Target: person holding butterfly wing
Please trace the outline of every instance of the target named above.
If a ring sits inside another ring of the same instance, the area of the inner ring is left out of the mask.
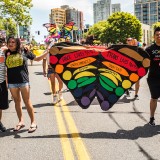
[[[53,96],[53,104],[56,104],[58,101],[63,99],[62,93],[61,91],[63,87],[63,83],[60,77],[59,76],[50,65],[49,58],[49,53],[46,58],[43,59],[43,71],[44,77],[48,77],[50,79],[52,92]],[[51,39],[47,42],[49,43],[46,42],[47,47],[50,46],[51,48],[52,44],[54,44],[54,40],[52,39]],[[56,77],[57,78],[59,85],[59,89],[57,93],[56,89]]]

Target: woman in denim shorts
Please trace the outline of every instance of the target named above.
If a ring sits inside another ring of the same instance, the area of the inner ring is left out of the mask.
[[[31,124],[28,130],[29,133],[34,132],[37,128],[37,126],[35,120],[34,111],[30,98],[30,92],[29,77],[27,61],[28,59],[36,61],[39,61],[43,59],[48,54],[48,50],[44,52],[45,53],[40,56],[36,57],[37,56],[32,53],[31,53],[27,47],[21,48],[21,43],[19,38],[9,37],[7,41],[7,45],[8,49],[5,52],[6,59],[7,75],[8,83],[8,87],[10,90],[12,96],[15,103],[15,107],[19,121],[15,128],[14,127],[14,131],[18,131],[25,126],[22,114],[22,109],[21,98],[20,94],[22,95],[23,101],[27,109],[31,122]]]

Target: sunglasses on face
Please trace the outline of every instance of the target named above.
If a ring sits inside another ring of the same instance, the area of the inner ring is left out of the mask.
[[[132,39],[128,39],[127,41],[132,41]]]

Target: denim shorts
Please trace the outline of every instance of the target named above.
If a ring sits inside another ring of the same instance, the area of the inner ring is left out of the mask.
[[[12,84],[8,84],[8,88],[20,88],[28,86],[30,86],[29,82],[25,82],[27,83],[20,83]]]
[[[48,68],[47,78],[48,77],[49,79],[51,74],[55,74],[55,72],[53,68]]]

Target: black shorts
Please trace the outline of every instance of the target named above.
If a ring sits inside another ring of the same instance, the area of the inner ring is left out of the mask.
[[[148,78],[147,80],[151,95],[151,98],[156,99],[158,99],[160,96],[160,79]]]
[[[8,96],[8,91],[6,83],[6,81],[5,81],[1,83],[0,84],[0,109],[3,110],[7,109],[9,107]]]

